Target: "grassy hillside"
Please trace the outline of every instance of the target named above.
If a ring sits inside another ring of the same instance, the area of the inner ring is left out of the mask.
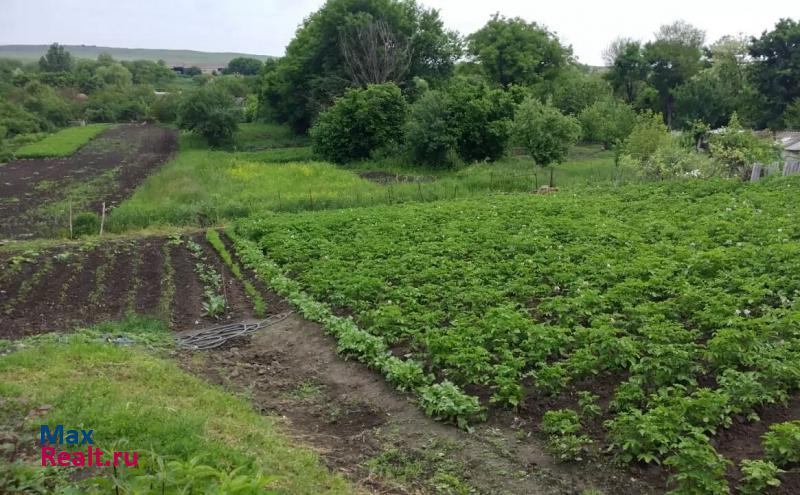
[[[219,67],[226,66],[231,59],[242,56],[251,57],[261,60],[266,60],[273,57],[268,56],[229,52],[206,52],[190,50],[124,48],[78,45],[65,45],[67,50],[75,57],[94,59],[101,53],[107,53],[117,60],[163,60],[169,65],[181,65],[205,67]],[[0,58],[8,58],[17,59],[29,62],[38,60],[47,51],[48,45],[0,45]]]

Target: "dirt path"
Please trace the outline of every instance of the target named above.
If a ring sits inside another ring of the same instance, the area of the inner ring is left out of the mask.
[[[66,212],[53,213],[45,210],[47,205],[64,200],[77,187],[91,189],[91,197],[81,198],[80,211],[99,211],[102,203],[112,207],[128,197],[145,178],[172,156],[177,149],[177,136],[176,131],[153,125],[132,125],[117,125],[89,142],[72,156],[63,158],[29,159],[14,161],[0,167],[0,238],[16,238],[50,234],[66,227]],[[93,185],[86,185],[91,181],[99,181]]]
[[[441,487],[465,487],[481,493],[537,494],[578,494],[593,487],[616,495],[657,493],[659,492],[605,464],[555,464],[545,451],[540,440],[507,426],[497,424],[479,425],[472,434],[430,419],[408,398],[392,389],[380,375],[355,362],[342,360],[335,352],[336,343],[316,324],[293,315],[287,319],[225,349],[184,355],[181,359],[184,368],[226,388],[246,393],[261,412],[287,418],[287,432],[319,452],[327,464],[370,489],[381,492],[413,493],[418,490],[424,493],[448,492]]]

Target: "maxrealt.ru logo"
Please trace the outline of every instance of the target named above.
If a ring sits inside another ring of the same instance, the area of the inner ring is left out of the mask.
[[[120,460],[125,466],[134,467],[138,465],[138,452],[105,452],[94,446],[93,429],[65,429],[63,425],[56,425],[52,431],[48,425],[40,425],[41,461],[41,466],[115,466],[120,465]],[[58,451],[56,446],[64,446],[72,448],[85,446],[85,450]]]

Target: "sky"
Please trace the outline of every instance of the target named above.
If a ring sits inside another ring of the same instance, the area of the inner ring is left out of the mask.
[[[52,42],[131,48],[169,48],[220,52],[227,51],[280,56],[304,18],[323,4],[322,0],[0,0],[0,44],[48,44]],[[602,50],[616,37],[621,36],[648,41],[661,24],[681,19],[705,30],[709,43],[724,35],[741,33],[755,35],[772,28],[780,17],[800,18],[800,2],[796,0],[766,0],[759,2],[735,0],[672,0],[657,2],[630,0],[576,1],[572,0],[495,0],[489,1],[445,0],[417,0],[427,7],[438,9],[446,27],[466,35],[477,30],[496,12],[509,17],[517,16],[543,24],[558,34],[563,43],[571,45],[578,61],[592,65],[602,65]]]

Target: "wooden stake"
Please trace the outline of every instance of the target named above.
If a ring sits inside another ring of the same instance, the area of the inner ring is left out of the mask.
[[[72,203],[70,200],[69,205],[69,228],[70,238],[74,238],[73,229],[73,214]]]
[[[104,224],[106,212],[106,204],[104,201],[102,204],[102,211],[100,229],[99,235],[102,236],[103,234],[104,228]]]

